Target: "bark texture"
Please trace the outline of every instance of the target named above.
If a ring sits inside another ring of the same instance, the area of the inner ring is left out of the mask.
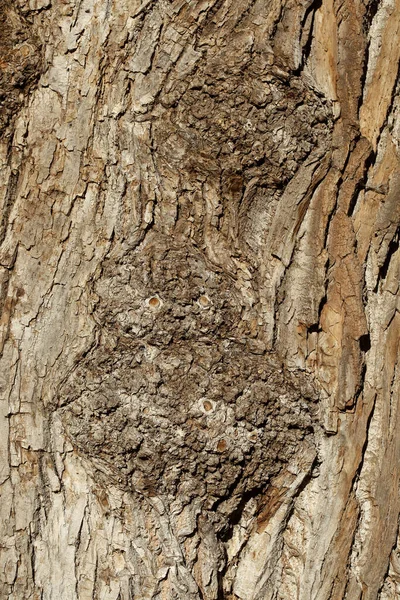
[[[400,0],[0,0],[0,201],[3,207],[0,234],[0,491],[0,597],[11,600],[394,600],[400,598],[400,405],[399,343],[400,339],[400,80]]]

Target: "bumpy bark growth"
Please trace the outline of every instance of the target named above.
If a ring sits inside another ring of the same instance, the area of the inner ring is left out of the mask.
[[[399,115],[400,1],[153,0],[22,0],[0,3],[0,100],[2,221],[0,235],[1,362],[0,447],[1,598],[56,600],[170,600],[289,600],[393,600],[400,595],[399,482],[399,334],[400,126]]]

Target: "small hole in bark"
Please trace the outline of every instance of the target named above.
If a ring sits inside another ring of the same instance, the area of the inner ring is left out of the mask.
[[[202,398],[200,402],[200,407],[201,411],[205,414],[209,414],[213,412],[215,410],[216,404],[213,400],[206,399]]]
[[[248,437],[249,440],[254,443],[258,440],[258,433],[255,431],[251,431],[253,432],[249,432]]]
[[[199,304],[201,308],[205,309],[209,307],[211,303],[211,302],[208,296],[205,295],[201,295],[198,300],[198,304]]]
[[[224,452],[227,448],[227,443],[225,439],[220,439],[217,445],[217,451],[220,452]]]
[[[159,298],[157,296],[153,296],[149,298],[147,302],[148,306],[152,309],[156,309],[160,307],[161,306],[161,302]]]

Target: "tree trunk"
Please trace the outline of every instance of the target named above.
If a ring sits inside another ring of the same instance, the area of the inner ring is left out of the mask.
[[[1,421],[0,448],[1,598],[16,600],[293,600],[394,600],[400,597],[399,481],[400,467],[399,277],[400,273],[400,103],[398,73],[400,49],[400,0],[22,0],[0,0],[1,203]]]

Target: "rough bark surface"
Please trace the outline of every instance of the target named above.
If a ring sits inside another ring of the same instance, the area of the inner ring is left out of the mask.
[[[400,339],[400,80],[400,0],[14,0],[0,0],[0,201],[3,207],[0,234],[0,491],[0,597],[11,600],[394,600],[400,597],[400,405],[399,343]]]

